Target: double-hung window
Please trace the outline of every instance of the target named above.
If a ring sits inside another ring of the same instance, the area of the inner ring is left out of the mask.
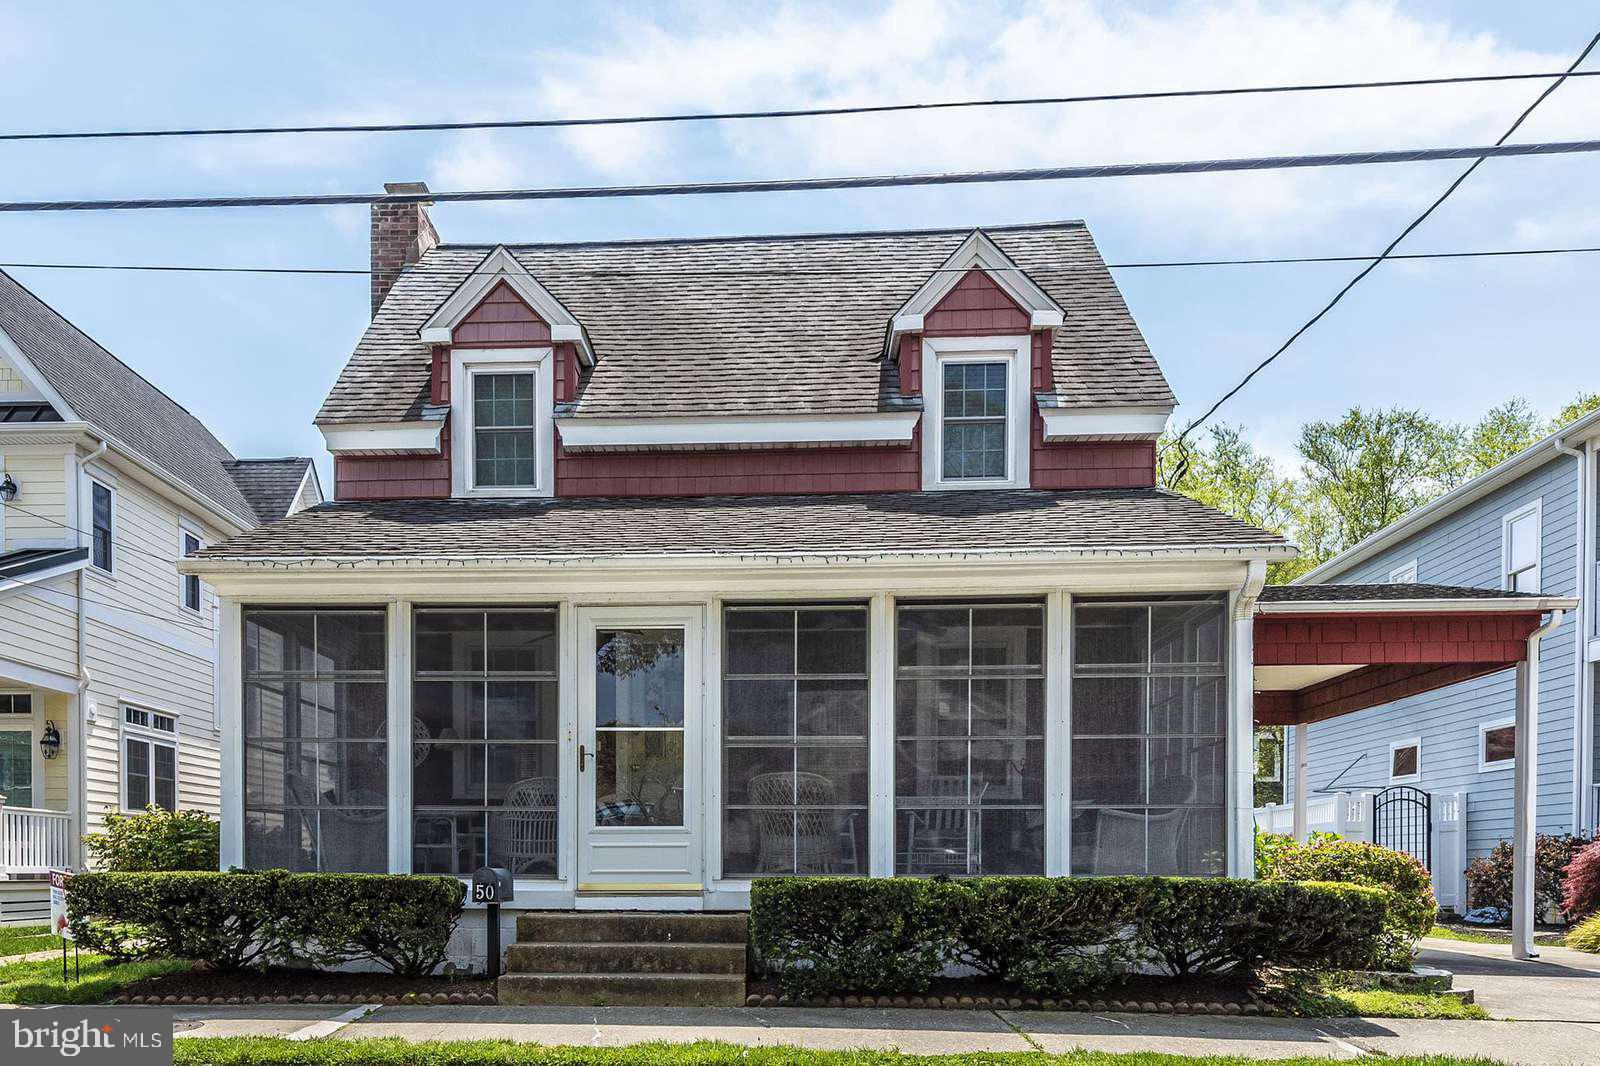
[[[966,604],[900,605],[897,614],[894,720],[895,873],[919,875],[1043,874],[1045,861],[1044,766],[1045,750],[1044,607],[1035,603]]]
[[[1502,569],[1502,587],[1507,590],[1525,593],[1538,593],[1540,589],[1541,518],[1542,510],[1538,500],[1505,516],[1503,520]]]
[[[450,385],[451,400],[450,437],[453,487],[456,496],[551,496],[554,476],[553,359],[552,349],[457,349],[452,349]]]
[[[535,414],[535,371],[477,372],[472,375],[474,485],[481,488],[531,488],[536,482],[537,428]]]
[[[413,872],[468,875],[484,865],[508,868],[519,878],[553,878],[557,875],[559,827],[557,612],[554,608],[453,610],[420,609],[415,612],[412,771]]]
[[[864,605],[773,606],[728,607],[724,616],[722,873],[730,877],[774,875],[866,875],[868,831],[868,621]]]
[[[1076,874],[1222,875],[1225,863],[1226,704],[1225,611],[1221,600],[1173,597],[1142,602],[1078,600],[1074,607],[1071,749],[1071,873]]]
[[[198,575],[188,574],[182,576],[182,604],[187,610],[200,612],[202,600],[200,579]],[[189,530],[185,529],[180,531],[181,555],[186,558],[199,551],[202,546],[200,538]]]
[[[923,379],[926,383],[923,446],[924,489],[1020,488],[1029,484],[1028,419],[1033,404],[1027,387],[1030,377],[1030,343],[1027,337],[1008,338],[930,337],[923,341]]]
[[[178,794],[177,721],[172,715],[125,704],[123,708],[123,802],[126,810],[139,812],[152,805],[168,811],[176,811]]]
[[[380,872],[388,870],[388,823],[386,615],[381,609],[248,609],[244,615],[243,759],[244,763],[244,859],[249,868],[307,871]]]
[[[91,481],[91,509],[92,529],[91,562],[94,567],[108,573],[113,571],[113,497],[112,490],[99,482]]]

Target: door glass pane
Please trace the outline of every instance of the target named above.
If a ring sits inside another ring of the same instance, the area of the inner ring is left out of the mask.
[[[684,709],[684,631],[680,629],[601,629],[596,632],[595,716],[597,728],[625,726],[682,727]]]
[[[6,805],[15,808],[34,806],[32,791],[32,731],[14,730],[0,730],[0,795],[6,796]]]
[[[595,786],[596,790],[595,825],[603,827],[628,826],[683,826],[684,759],[682,730],[613,729],[596,732]]]

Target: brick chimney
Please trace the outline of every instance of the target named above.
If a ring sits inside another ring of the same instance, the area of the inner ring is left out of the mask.
[[[418,262],[423,255],[439,243],[438,235],[427,213],[432,201],[397,203],[372,203],[371,208],[370,247],[370,278],[371,312],[375,316],[386,295],[405,267]],[[429,190],[425,182],[385,183],[385,192],[392,195],[410,195],[427,194]]]

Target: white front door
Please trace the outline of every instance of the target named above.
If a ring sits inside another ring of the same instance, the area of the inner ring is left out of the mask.
[[[580,894],[677,895],[703,891],[701,771],[702,646],[705,615],[700,607],[614,608],[578,608],[578,853]]]

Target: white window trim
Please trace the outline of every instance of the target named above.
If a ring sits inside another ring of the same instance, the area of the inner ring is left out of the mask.
[[[1416,558],[1391,570],[1388,575],[1388,583],[1393,584],[1401,583],[1406,584],[1418,584],[1419,562]]]
[[[201,616],[205,613],[206,587],[204,582],[199,580],[198,576],[179,574],[179,591],[178,602],[180,609],[188,615]],[[180,518],[178,528],[178,561],[186,558],[185,538],[192,537],[197,543],[197,550],[203,549],[206,544],[204,536],[198,526],[189,519]],[[191,576],[193,576],[197,586],[197,604],[192,608],[187,604],[186,590]]]
[[[86,505],[84,514],[89,554],[87,570],[107,578],[114,577],[116,573],[116,537],[119,521],[117,512],[118,493],[116,487],[107,480],[98,476],[87,476]],[[110,536],[108,568],[101,568],[95,563],[94,548],[94,486],[103,487],[110,495]]]
[[[1489,731],[1517,725],[1515,716],[1478,723],[1477,749],[1478,769],[1480,773],[1500,771],[1515,768],[1515,753],[1509,758],[1491,762],[1486,759],[1486,735]]]
[[[1537,593],[1542,591],[1542,497],[1504,515],[1502,519],[1502,536],[1500,560],[1500,580],[1502,590],[1512,589],[1512,575],[1509,569],[1511,554],[1511,528],[1513,523],[1530,515],[1534,516],[1535,542],[1535,561],[1532,567],[1534,578],[1534,587],[1530,592]]]
[[[451,455],[453,496],[482,498],[503,497],[548,497],[554,494],[553,371],[552,347],[518,349],[451,349]],[[474,483],[472,400],[471,382],[474,374],[479,373],[530,372],[534,374],[535,432],[536,438],[535,485],[526,487],[498,487],[478,488]]]
[[[1422,746],[1420,737],[1412,737],[1391,742],[1389,746],[1388,779],[1390,784],[1414,784],[1420,782],[1422,775]],[[1417,751],[1417,772],[1409,775],[1394,775],[1394,753],[1409,747],[1415,747]]]
[[[0,714],[0,729],[9,732],[27,732],[29,736],[31,760],[30,807],[34,809],[44,808],[43,795],[45,785],[43,756],[36,739],[41,733],[40,725],[43,720],[42,693],[26,688],[0,688],[0,696],[25,695],[30,697],[30,715]],[[18,807],[13,797],[8,797],[7,806]]]
[[[1031,336],[1007,336],[1003,337],[924,337],[922,377],[925,413],[922,452],[922,486],[924,490],[959,491],[964,490],[1027,488],[1030,483],[1030,423],[1033,400],[1031,389]],[[945,479],[942,470],[943,406],[942,371],[945,363],[989,362],[1008,361],[1007,477],[996,479]]]
[[[126,753],[128,740],[133,739],[145,743],[152,748],[159,744],[173,749],[174,771],[174,810],[182,809],[182,797],[181,746],[180,742],[181,718],[176,713],[129,701],[118,701],[118,807],[122,812],[132,814],[143,813],[144,808],[135,808],[128,805]],[[143,727],[128,723],[127,712],[130,708],[151,715],[157,714],[173,719],[175,729],[170,733],[150,727]],[[149,758],[149,773],[150,783],[149,802],[153,804],[155,787],[153,749]]]

